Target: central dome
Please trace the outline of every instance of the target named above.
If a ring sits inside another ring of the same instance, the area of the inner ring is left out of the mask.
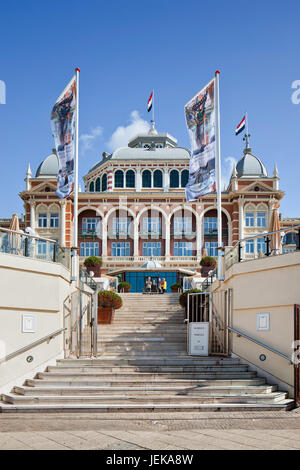
[[[142,265],[142,268],[151,269],[160,268],[162,267],[160,263],[158,261],[152,260],[150,258],[150,260],[146,262],[146,263]]]
[[[50,178],[56,178],[58,174],[58,159],[56,154],[54,153],[53,153],[47,157],[42,161],[37,170],[36,173],[35,177]]]

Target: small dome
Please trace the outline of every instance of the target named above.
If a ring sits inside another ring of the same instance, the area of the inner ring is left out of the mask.
[[[58,173],[58,160],[57,155],[53,153],[44,159],[39,166],[36,172],[36,173],[35,177],[48,178],[56,178]]]
[[[144,265],[143,263],[142,268],[151,269],[160,268],[162,267],[160,263],[158,261],[152,260],[147,261]]]
[[[237,175],[240,179],[240,177],[266,177],[268,176],[266,168],[259,158],[253,155],[250,148],[246,148],[244,151],[244,155],[239,161],[236,166]]]

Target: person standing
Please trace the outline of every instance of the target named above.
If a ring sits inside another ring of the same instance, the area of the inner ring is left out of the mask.
[[[162,290],[164,294],[167,289],[167,283],[165,279],[166,278],[163,278],[162,285]]]
[[[158,280],[158,289],[160,294],[162,294],[163,293],[162,288],[162,282],[160,278]]]
[[[151,293],[152,283],[151,277],[148,277],[147,281],[146,282],[146,292]]]

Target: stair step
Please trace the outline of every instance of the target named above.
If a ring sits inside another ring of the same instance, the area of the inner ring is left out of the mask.
[[[117,395],[109,395],[103,396],[99,395],[77,396],[79,395],[60,396],[62,395],[54,396],[49,395],[37,396],[28,396],[3,394],[2,398],[5,403],[18,404],[31,404],[38,403],[42,404],[65,403],[77,404],[82,403],[86,404],[89,403],[99,404],[103,403],[108,404],[112,403],[127,405],[131,403],[140,404],[160,404],[178,404],[186,402],[186,396],[177,395],[171,396],[167,395],[159,396],[130,396],[125,394]],[[270,404],[279,402],[286,399],[287,393],[283,392],[273,392],[266,394],[254,394],[230,396],[221,394],[214,396],[207,395],[199,396],[192,396],[193,403],[205,404],[210,403],[266,403]]]

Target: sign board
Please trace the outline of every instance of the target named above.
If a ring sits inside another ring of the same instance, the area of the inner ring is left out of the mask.
[[[208,356],[209,352],[209,322],[190,322],[189,325],[189,354],[191,355]]]

